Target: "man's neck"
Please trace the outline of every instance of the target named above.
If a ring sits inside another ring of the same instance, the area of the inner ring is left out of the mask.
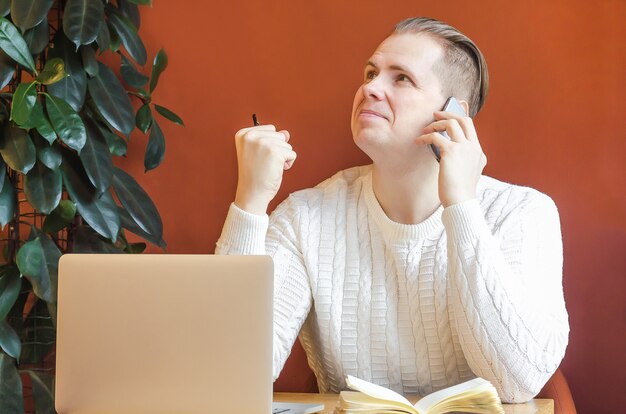
[[[383,166],[374,164],[372,174],[372,182],[374,194],[385,213],[392,221],[404,224],[417,224],[422,222],[435,212],[440,205],[438,193],[438,168],[434,168],[427,163],[419,163],[418,165],[407,168],[395,166]]]

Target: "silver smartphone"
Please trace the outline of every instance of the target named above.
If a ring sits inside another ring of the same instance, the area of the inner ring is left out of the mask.
[[[466,116],[465,110],[463,108],[459,103],[454,97],[449,97],[444,106],[442,110],[444,111],[456,113],[460,115]],[[430,147],[433,154],[438,162],[440,161],[441,157],[439,148],[433,144],[430,144]],[[445,137],[445,138],[450,139],[446,132],[443,131],[439,133]]]

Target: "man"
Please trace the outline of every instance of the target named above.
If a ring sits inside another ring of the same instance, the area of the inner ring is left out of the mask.
[[[488,80],[486,63],[473,41],[445,23],[424,17],[401,21],[392,35],[380,44],[365,67],[364,82],[355,94],[351,121],[354,142],[373,160],[372,165],[343,170],[314,188],[293,193],[267,219],[266,208],[280,187],[283,171],[289,169],[296,159],[287,131],[277,131],[270,125],[241,129],[236,135],[239,179],[235,201],[230,208],[217,249],[218,254],[270,254],[275,261],[274,378],[278,376],[298,333],[322,392],[336,392],[344,388],[347,373],[405,393],[425,394],[480,375],[493,383],[504,402],[524,402],[536,395],[558,366],[566,348],[569,329],[562,288],[562,247],[558,214],[552,199],[534,190],[508,184],[480,175],[486,163],[471,117],[440,111],[449,96],[455,96],[468,114],[476,115],[485,100]],[[428,146],[434,143],[441,151],[439,164]],[[450,140],[439,134],[446,130]]]

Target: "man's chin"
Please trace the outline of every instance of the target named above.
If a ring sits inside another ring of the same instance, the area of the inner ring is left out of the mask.
[[[353,132],[353,139],[357,144],[370,142],[374,143],[387,141],[387,134],[379,128],[369,128],[361,128],[355,132]]]
[[[353,135],[353,140],[357,147],[372,159],[376,154],[387,151],[392,145],[386,136],[379,133],[377,134],[372,131],[362,131],[359,133]]]
[[[382,140],[379,134],[375,134],[370,132],[364,131],[360,131],[359,133],[353,134],[353,140],[356,145],[363,151],[367,154],[368,153],[367,149],[370,148],[375,147],[380,145]]]
[[[404,159],[409,160],[412,164],[425,157],[434,159],[429,149],[426,145],[420,146],[411,141],[401,142],[386,135],[365,133],[363,132],[353,135],[353,140],[357,147],[373,160],[392,158],[399,162]]]

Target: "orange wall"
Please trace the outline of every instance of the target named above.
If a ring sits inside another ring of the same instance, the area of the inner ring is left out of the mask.
[[[351,142],[349,118],[353,94],[360,82],[363,64],[394,23],[407,16],[424,15],[440,18],[458,27],[475,40],[487,58],[491,76],[491,91],[485,107],[476,120],[479,136],[490,161],[485,172],[502,180],[532,186],[552,196],[560,208],[565,248],[564,284],[571,325],[570,343],[564,365],[580,413],[605,413],[626,405],[626,190],[626,99],[626,24],[626,4],[623,0],[518,2],[456,1],[251,1],[155,1],[154,8],[143,8],[141,33],[152,57],[161,45],[169,54],[170,66],[163,76],[154,100],[177,111],[187,123],[185,129],[161,121],[168,142],[165,164],[143,176],[141,159],[146,140],[140,134],[133,137],[129,159],[122,162],[125,168],[135,174],[153,197],[163,217],[169,253],[212,253],[236,185],[236,161],[233,142],[234,131],[251,123],[251,113],[256,112],[263,123],[272,123],[291,131],[292,142],[299,156],[294,168],[287,175],[278,199],[297,189],[315,184],[340,169],[368,161]]]

